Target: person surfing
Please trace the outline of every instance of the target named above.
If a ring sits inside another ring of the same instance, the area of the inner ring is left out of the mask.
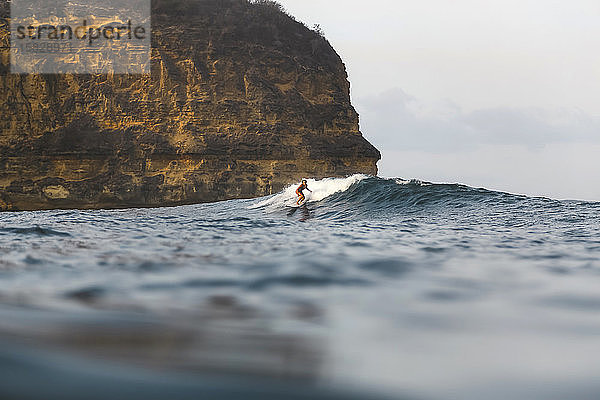
[[[299,206],[304,203],[306,199],[303,193],[304,190],[307,190],[312,193],[312,190],[309,189],[307,185],[307,180],[303,178],[301,185],[296,189],[296,193],[298,196],[297,205]]]

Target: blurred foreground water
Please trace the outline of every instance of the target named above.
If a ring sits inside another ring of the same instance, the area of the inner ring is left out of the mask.
[[[29,399],[124,398],[297,399],[594,399],[600,397],[600,359],[596,353],[600,346],[600,204],[518,196],[455,185],[436,185],[413,181],[357,176],[308,182],[314,192],[306,208],[293,209],[294,187],[268,198],[172,208],[101,211],[53,211],[0,213],[0,397]]]

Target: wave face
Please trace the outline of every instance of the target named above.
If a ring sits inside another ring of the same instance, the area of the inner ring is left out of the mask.
[[[375,394],[384,389],[394,398],[460,399],[594,399],[600,387],[593,373],[599,367],[597,359],[600,300],[600,203],[533,198],[458,185],[356,175],[310,181],[307,206],[295,209],[295,184],[270,197],[171,208],[85,211],[65,210],[0,214],[0,376],[13,376],[0,382],[0,398],[47,398],[66,382],[88,382],[85,387],[104,387],[107,380],[115,382],[110,395],[95,391],[97,398],[120,397],[139,399],[177,397],[177,387],[196,399],[195,393],[211,391],[210,399],[232,399],[232,392],[262,393],[261,399],[280,399],[293,392],[299,398],[322,399],[381,398]],[[157,366],[166,373],[184,372],[193,378],[189,386],[169,377],[95,365],[95,356],[128,365]],[[33,369],[51,378],[23,387]],[[14,343],[34,343],[45,351],[15,351]],[[77,359],[62,358],[60,371],[48,366],[66,349]],[[358,381],[370,397],[356,390],[339,391]],[[251,388],[237,377],[262,377]],[[212,379],[215,375],[234,378],[234,384]],[[322,392],[321,382],[330,382],[333,392]],[[75,393],[73,398],[90,398],[86,393]],[[273,386],[283,380],[293,386]]]
[[[345,178],[329,178],[321,180],[308,180],[308,186],[314,193],[306,193],[308,209],[325,210],[314,217],[322,219],[334,218],[384,218],[393,213],[411,214],[428,213],[442,214],[447,213],[467,213],[474,218],[487,216],[490,210],[495,209],[499,213],[513,213],[518,211],[531,212],[539,211],[549,207],[553,210],[560,209],[568,210],[572,205],[577,205],[592,213],[600,208],[600,203],[577,201],[559,201],[540,197],[536,198],[456,184],[436,184],[418,180],[388,179],[363,175],[356,175]],[[249,209],[263,209],[269,212],[274,212],[294,206],[297,199],[295,192],[296,185],[292,185],[277,194],[261,200],[250,206]]]

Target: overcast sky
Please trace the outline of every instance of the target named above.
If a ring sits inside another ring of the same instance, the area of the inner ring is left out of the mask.
[[[280,0],[281,5],[308,25],[319,24],[346,64],[350,77],[353,101],[360,115],[363,134],[381,150],[380,175],[443,182],[456,182],[513,192],[561,198],[600,200],[600,1],[578,0],[360,0]]]

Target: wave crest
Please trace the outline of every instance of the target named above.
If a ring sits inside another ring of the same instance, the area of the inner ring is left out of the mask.
[[[308,187],[312,192],[305,191],[307,202],[312,203],[321,201],[337,193],[344,192],[357,183],[368,178],[368,175],[357,174],[344,178],[326,178],[321,180],[307,179],[308,183]],[[294,206],[297,200],[297,196],[295,192],[300,183],[289,186],[277,194],[259,202],[247,208],[253,209],[266,207],[269,208],[278,208]]]

